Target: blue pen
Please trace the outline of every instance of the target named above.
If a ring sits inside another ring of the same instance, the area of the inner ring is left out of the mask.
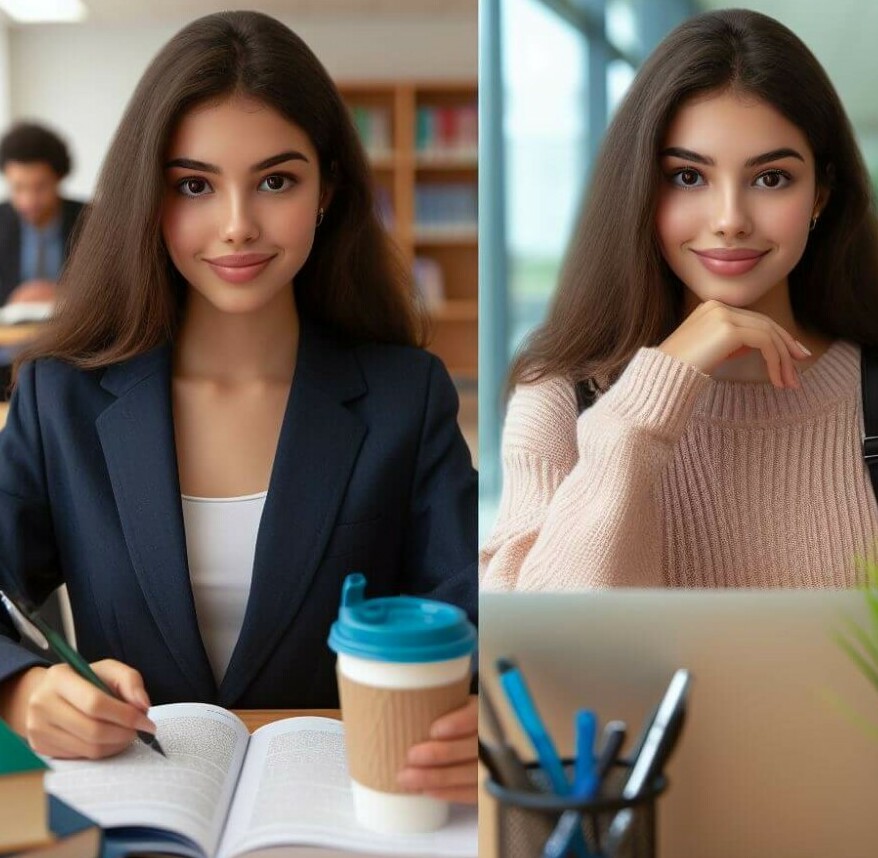
[[[500,658],[496,663],[500,683],[514,712],[535,750],[541,767],[546,774],[553,790],[559,796],[571,796],[571,786],[567,780],[562,762],[552,741],[541,719],[518,666],[510,659]],[[571,845],[577,858],[591,858],[580,827],[573,834]]]
[[[552,741],[538,713],[520,670],[511,659],[498,659],[496,664],[499,675],[499,679],[514,712],[534,748],[542,768],[546,774],[554,792],[562,796],[571,795],[571,787],[567,780],[562,762]]]
[[[597,790],[599,783],[596,771],[596,765],[594,749],[597,729],[597,717],[593,711],[586,709],[577,711],[576,720],[576,756],[574,774],[573,796],[577,798],[588,799],[593,797]]]

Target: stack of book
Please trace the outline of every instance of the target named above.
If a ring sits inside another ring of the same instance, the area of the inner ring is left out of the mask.
[[[54,796],[46,796],[44,778],[49,767],[6,723],[0,720],[0,856],[25,856],[29,858],[97,858],[101,847],[101,832],[96,824]]]

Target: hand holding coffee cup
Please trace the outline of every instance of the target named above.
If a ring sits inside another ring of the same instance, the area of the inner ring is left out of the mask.
[[[471,695],[465,705],[435,720],[430,730],[430,739],[409,749],[405,768],[399,773],[399,781],[404,787],[452,802],[477,804],[479,781],[478,758],[478,696]]]
[[[446,823],[449,802],[427,795],[410,793],[399,781],[399,771],[405,767],[411,747],[429,740],[432,725],[441,717],[467,705],[472,656],[476,645],[476,631],[461,609],[439,602],[404,595],[365,600],[365,576],[353,573],[344,583],[340,613],[330,632],[329,646],[338,653],[337,672],[356,816],[362,825],[383,832],[431,831]]]

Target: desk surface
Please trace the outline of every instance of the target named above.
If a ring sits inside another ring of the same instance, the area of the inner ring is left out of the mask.
[[[33,339],[42,326],[37,323],[27,323],[29,324],[9,325],[0,325],[0,348],[19,345]],[[8,402],[0,402],[0,430],[5,424],[8,411]]]
[[[38,323],[23,323],[15,325],[0,325],[0,347],[18,345],[34,338],[37,333],[41,330],[42,325]]]

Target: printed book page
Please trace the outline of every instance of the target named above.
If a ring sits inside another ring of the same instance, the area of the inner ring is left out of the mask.
[[[247,727],[232,713],[212,705],[183,703],[158,706],[149,709],[149,717],[157,724],[157,735],[167,759],[137,740],[118,756],[96,761],[46,759],[52,769],[46,779],[46,788],[97,821],[103,827],[150,827],[174,831],[193,841],[207,857],[215,854],[249,741]]]
[[[365,830],[355,820],[341,723],[332,719],[301,717],[276,722],[261,728],[253,734],[217,858],[232,858],[247,852],[283,845],[330,846],[354,852],[378,854],[384,856],[429,856],[433,858],[474,858],[477,854],[477,816],[475,807],[453,806],[449,824],[440,831],[413,835],[384,835]]]

